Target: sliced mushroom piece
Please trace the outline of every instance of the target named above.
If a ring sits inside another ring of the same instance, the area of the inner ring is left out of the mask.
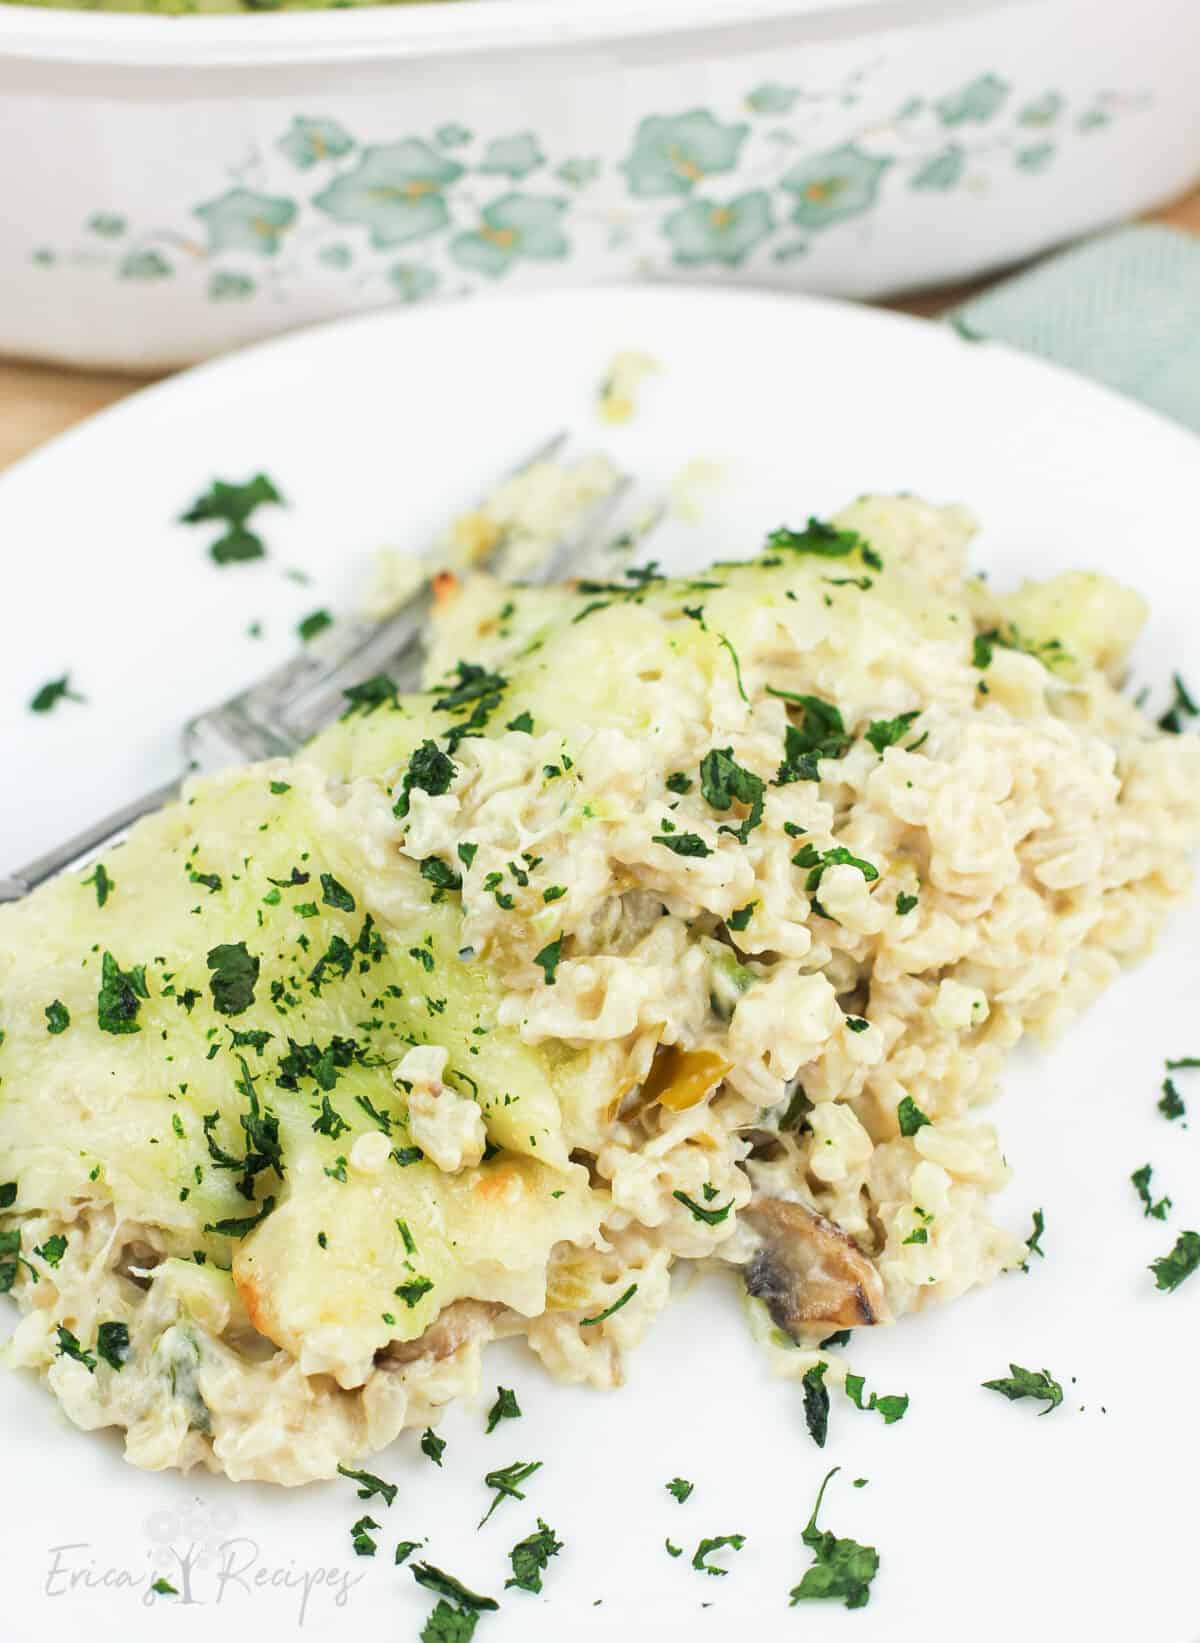
[[[747,1291],[764,1301],[775,1324],[795,1340],[817,1327],[851,1328],[886,1321],[887,1312],[881,1278],[874,1264],[835,1223],[801,1203],[759,1196],[738,1217],[762,1237],[763,1243],[744,1268]]]
[[[392,1341],[376,1355],[376,1364],[381,1367],[401,1367],[426,1356],[439,1362],[455,1353],[470,1339],[477,1335],[489,1335],[494,1318],[504,1309],[500,1304],[464,1299],[447,1306],[421,1336],[408,1342]]]

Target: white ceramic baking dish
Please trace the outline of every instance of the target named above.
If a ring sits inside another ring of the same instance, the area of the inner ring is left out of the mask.
[[[303,322],[379,305],[626,277],[701,277],[863,296],[952,279],[1013,261],[1169,196],[1200,171],[1199,0],[782,0],[480,0],[356,10],[171,18],[32,9],[0,2],[0,352],[119,367],[176,365]]]

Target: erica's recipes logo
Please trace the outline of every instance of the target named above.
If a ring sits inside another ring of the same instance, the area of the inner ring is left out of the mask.
[[[299,1628],[321,1603],[344,1609],[351,1591],[364,1577],[338,1565],[305,1565],[293,1559],[274,1561],[255,1537],[240,1531],[237,1510],[232,1504],[209,1502],[197,1497],[181,1506],[153,1511],[141,1524],[145,1548],[138,1568],[104,1558],[103,1550],[89,1542],[71,1542],[50,1546],[43,1590],[47,1599],[86,1598],[97,1591],[124,1592],[143,1605],[231,1607],[250,1601],[271,1603],[276,1616],[289,1609]]]

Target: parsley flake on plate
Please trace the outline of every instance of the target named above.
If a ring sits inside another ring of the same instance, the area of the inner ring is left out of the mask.
[[[478,1611],[470,1609],[459,1609],[440,1598],[420,1634],[421,1643],[470,1643],[478,1622]]]
[[[40,714],[49,713],[60,701],[68,700],[84,704],[86,698],[70,689],[69,674],[65,674],[59,678],[48,681],[39,688],[29,702],[30,711]]]
[[[1200,1233],[1187,1230],[1180,1233],[1172,1250],[1166,1255],[1155,1260],[1150,1267],[1155,1276],[1156,1288],[1161,1291],[1172,1292],[1200,1267]]]
[[[368,1500],[377,1495],[382,1497],[389,1507],[393,1504],[399,1487],[386,1482],[377,1476],[365,1471],[357,1471],[338,1464],[337,1469],[338,1474],[358,1484],[357,1495],[361,1500]]]
[[[505,1583],[505,1588],[516,1587],[536,1594],[542,1591],[542,1574],[548,1566],[550,1558],[561,1552],[563,1544],[557,1539],[553,1530],[539,1516],[537,1530],[515,1545],[509,1553],[513,1574]]]
[[[519,1486],[540,1469],[543,1463],[539,1461],[527,1463],[516,1461],[505,1467],[494,1470],[485,1475],[484,1482],[487,1487],[497,1491],[479,1527],[486,1523],[504,1498],[523,1500],[525,1497]]]
[[[351,1526],[351,1532],[353,1549],[358,1556],[375,1556],[377,1549],[377,1544],[368,1531],[380,1529],[380,1524],[368,1515],[364,1515]]]
[[[878,1411],[887,1426],[901,1420],[909,1407],[909,1395],[886,1395],[880,1396],[872,1392],[867,1402],[863,1401],[865,1378],[848,1372],[845,1378],[845,1390],[850,1400],[859,1411]]]
[[[219,566],[265,557],[266,550],[261,538],[247,528],[247,521],[258,508],[266,504],[283,504],[283,497],[269,478],[262,472],[243,483],[214,480],[207,491],[201,494],[180,517],[180,523],[192,524],[216,522],[226,525],[226,531],[211,544],[209,552]]]
[[[1012,1362],[1010,1366],[1010,1376],[982,1383],[984,1388],[996,1391],[1010,1401],[1031,1398],[1045,1402],[1047,1407],[1038,1413],[1043,1417],[1063,1402],[1063,1391],[1061,1385],[1050,1375],[1049,1370],[1031,1371]]]
[[[410,1571],[417,1584],[455,1602],[463,1608],[480,1612],[497,1610],[500,1606],[495,1599],[475,1593],[451,1575],[426,1561],[410,1565]]]
[[[701,1538],[692,1559],[692,1568],[712,1576],[726,1576],[729,1571],[725,1568],[707,1561],[710,1554],[723,1548],[739,1551],[744,1547],[746,1538],[742,1533]]]
[[[1185,1117],[1186,1113],[1186,1106],[1179,1093],[1173,1080],[1168,1076],[1163,1082],[1162,1089],[1162,1095],[1157,1104],[1159,1112],[1169,1120]]]
[[[490,1435],[503,1419],[521,1418],[522,1413],[513,1390],[498,1385],[497,1390],[498,1396],[487,1416],[486,1434]]]
[[[297,625],[297,634],[303,642],[309,642],[333,624],[333,619],[328,610],[322,608],[313,611],[301,619]]]
[[[431,1428],[427,1427],[423,1433],[420,1442],[420,1451],[440,1468],[442,1464],[442,1457],[447,1445],[446,1440],[438,1436]]]
[[[77,1337],[66,1326],[58,1325],[57,1332],[58,1355],[67,1357],[83,1365],[91,1373],[95,1373],[97,1359],[92,1353],[83,1349]]]
[[[827,1474],[820,1487],[811,1517],[802,1534],[802,1541],[814,1552],[814,1562],[790,1593],[790,1606],[805,1600],[840,1599],[848,1610],[865,1607],[869,1601],[870,1586],[878,1571],[880,1559],[875,1548],[817,1529],[817,1519],[828,1484],[840,1469],[835,1467]]]
[[[664,1487],[675,1499],[680,1504],[684,1503],[690,1496],[694,1489],[694,1484],[690,1481],[677,1476],[668,1482]]]
[[[829,1392],[824,1379],[829,1365],[821,1359],[806,1371],[802,1379],[804,1414],[810,1436],[819,1448],[823,1448],[827,1437],[830,1407]]]
[[[1172,1201],[1169,1195],[1155,1201],[1150,1190],[1150,1183],[1153,1171],[1152,1166],[1148,1163],[1131,1173],[1130,1179],[1143,1206],[1144,1218],[1154,1218],[1160,1221],[1164,1221],[1172,1205]]]

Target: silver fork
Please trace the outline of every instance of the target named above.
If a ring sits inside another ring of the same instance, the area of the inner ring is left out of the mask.
[[[421,640],[433,607],[432,580],[442,565],[431,559],[423,583],[396,612],[378,621],[341,619],[313,648],[299,653],[228,700],[186,722],[181,737],[186,768],[177,778],[135,799],[0,882],[0,903],[18,900],[58,873],[86,866],[103,851],[121,843],[135,822],[177,798],[185,778],[195,770],[292,754],[334,717],[347,689],[386,669],[401,689],[415,687]],[[611,489],[588,504],[549,547],[526,580],[536,584],[548,582],[596,550],[606,527],[633,484],[630,476],[618,473]],[[561,454],[568,436],[560,432],[539,447],[504,478],[512,479]],[[504,552],[503,539],[476,562],[487,566]]]

